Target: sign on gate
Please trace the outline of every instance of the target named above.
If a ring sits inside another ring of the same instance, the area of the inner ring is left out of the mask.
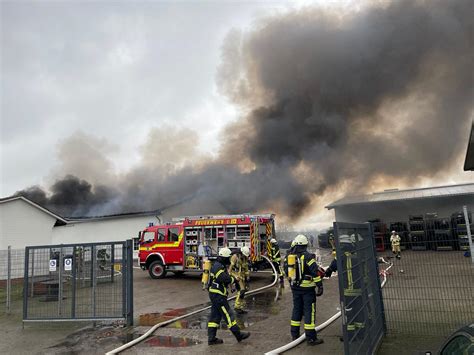
[[[358,224],[335,222],[334,227],[335,235],[339,286],[342,316],[344,345],[345,354],[370,354],[374,353],[385,332],[385,323],[380,283],[372,229],[370,223]]]
[[[64,261],[64,270],[67,271],[71,271],[72,269],[72,258],[65,258]]]
[[[116,242],[70,244],[38,246],[27,246],[25,250],[23,309],[23,322],[40,321],[74,321],[125,320],[129,326],[133,321],[133,245],[132,240]]]
[[[49,262],[49,271],[51,272],[55,272],[57,267],[57,263],[56,259],[51,259]]]

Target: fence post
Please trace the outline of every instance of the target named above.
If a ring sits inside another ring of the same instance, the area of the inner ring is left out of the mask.
[[[24,272],[24,283],[23,304],[23,320],[26,320],[28,315],[28,294],[29,296],[28,289],[28,284],[29,255],[29,251],[30,251],[29,247],[26,247],[25,250]]]
[[[34,274],[35,256],[35,249],[32,249],[32,254],[31,273],[31,297],[34,297]]]
[[[471,233],[469,216],[468,215],[467,206],[463,206],[463,210],[466,226],[467,234],[470,250],[471,257],[471,261],[474,265],[474,245],[472,241],[472,237]]]
[[[91,262],[92,266],[91,272],[92,290],[92,300],[93,316],[95,319],[96,315],[96,296],[97,276],[97,252],[96,245],[92,245],[91,249],[92,253],[92,258]]]
[[[62,316],[62,285],[62,280],[63,274],[62,276],[63,258],[63,249],[61,246],[60,250],[58,264],[58,283],[59,281],[58,288],[58,316]]]
[[[6,303],[6,308],[7,314],[10,314],[11,310],[11,246],[8,246],[7,257],[7,276]]]
[[[127,326],[133,326],[133,240],[127,240],[126,244],[127,248],[126,253],[127,251],[127,275],[126,277],[128,289],[127,290]]]

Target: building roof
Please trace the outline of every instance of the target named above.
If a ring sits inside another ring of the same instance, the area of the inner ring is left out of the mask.
[[[134,217],[149,216],[157,216],[161,214],[160,210],[147,211],[137,212],[132,212],[117,214],[97,216],[85,217],[63,217],[32,201],[25,197],[20,195],[21,196],[12,196],[4,198],[0,198],[0,204],[8,202],[17,200],[21,200],[57,219],[60,225],[95,221],[105,220]]]
[[[9,202],[17,200],[21,200],[27,203],[40,210],[61,222],[64,224],[68,223],[67,222],[66,218],[60,216],[51,211],[46,208],[39,205],[23,196],[12,196],[4,198],[0,198],[0,204]]]
[[[464,166],[464,170],[466,171],[470,170],[474,171],[474,121],[473,121],[471,129],[470,138],[468,144],[465,162]]]
[[[467,183],[465,184],[452,185],[424,188],[400,190],[396,189],[387,190],[380,192],[376,192],[372,194],[356,196],[348,196],[334,202],[325,207],[328,209],[333,209],[333,208],[347,205],[384,202],[402,200],[406,200],[430,198],[434,198],[463,195],[474,195],[474,183]]]
[[[135,217],[150,216],[157,216],[161,215],[161,210],[154,210],[152,211],[132,212],[116,214],[108,215],[97,216],[77,217],[70,217],[66,218],[68,223],[76,223],[96,221],[125,218]]]

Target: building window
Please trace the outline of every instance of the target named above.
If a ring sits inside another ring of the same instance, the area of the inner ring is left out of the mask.
[[[169,241],[172,242],[177,242],[179,239],[179,229],[177,228],[170,228],[169,231]]]

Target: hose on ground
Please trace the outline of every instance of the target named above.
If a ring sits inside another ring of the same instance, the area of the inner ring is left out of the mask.
[[[175,318],[156,324],[141,336],[121,346],[106,353],[106,355],[117,354],[141,342],[147,338],[155,332],[159,328],[175,322],[184,318],[186,318],[204,311],[210,309],[212,306],[207,306],[205,307]],[[248,295],[259,293],[267,289],[273,287],[277,283],[278,279],[278,272],[269,258],[262,256],[264,258],[268,261],[273,270],[274,274],[274,279],[272,283],[268,285],[249,291],[245,294]],[[236,299],[236,295],[229,298],[228,300]]]

